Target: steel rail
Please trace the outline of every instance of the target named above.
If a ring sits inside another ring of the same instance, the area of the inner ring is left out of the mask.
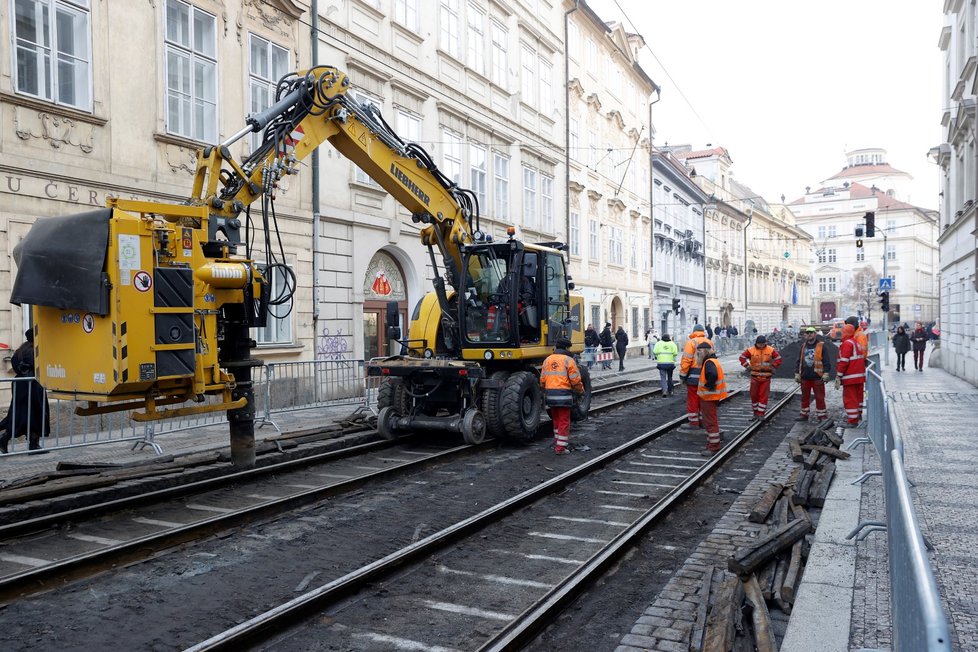
[[[374,481],[386,480],[474,453],[490,444],[491,440],[477,446],[465,444],[434,453],[423,458],[394,465],[378,471],[370,471],[343,481],[261,502],[207,518],[59,560],[50,564],[0,578],[0,605],[25,595],[44,591],[61,584],[95,574],[102,568],[138,561],[167,548],[201,539],[258,520],[274,516],[350,492]],[[277,472],[288,471],[361,453],[385,449],[411,439],[406,437],[393,442],[377,441],[268,466],[115,500],[102,504],[40,517],[0,528],[0,537],[10,538],[20,534],[58,526],[66,522],[157,503],[200,491],[210,490],[234,483]],[[644,398],[653,391],[592,407],[592,412],[601,412]]]
[[[653,525],[669,512],[678,503],[685,498],[730,457],[766,421],[785,406],[798,390],[788,393],[771,408],[762,421],[754,421],[696,471],[668,493],[604,547],[596,553],[480,648],[480,652],[500,652],[520,649],[536,637],[540,630],[553,621],[554,617],[591,584]]]
[[[561,491],[567,486],[642,446],[686,422],[684,414],[587,462],[410,545],[292,599],[189,648],[185,652],[206,652],[244,649],[267,639],[312,613],[321,611],[341,598],[354,594],[368,584],[388,576],[406,564],[422,559],[434,552],[452,544],[551,494]],[[738,446],[745,436],[741,435],[730,443]],[[734,391],[724,400],[730,400],[742,392]],[[760,423],[756,423],[747,429],[753,431]]]

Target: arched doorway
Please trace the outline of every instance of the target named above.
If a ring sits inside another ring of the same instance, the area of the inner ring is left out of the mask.
[[[363,285],[364,296],[363,311],[363,325],[364,359],[400,353],[400,345],[388,340],[386,330],[386,311],[389,302],[396,302],[397,306],[402,337],[406,337],[407,319],[407,294],[403,271],[395,259],[383,251],[378,251],[372,258],[366,269]]]
[[[625,316],[623,304],[619,297],[615,296],[612,300],[610,308],[611,313],[609,321],[611,322],[613,332],[617,331],[617,328],[624,325],[624,318]]]

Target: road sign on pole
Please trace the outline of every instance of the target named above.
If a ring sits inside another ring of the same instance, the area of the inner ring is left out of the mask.
[[[893,291],[894,287],[893,279],[889,277],[879,278],[879,292],[888,291]]]

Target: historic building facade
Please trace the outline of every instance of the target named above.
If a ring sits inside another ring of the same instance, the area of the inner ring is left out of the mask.
[[[626,32],[620,24],[603,22],[585,2],[565,2],[567,27],[567,238],[573,278],[585,298],[587,321],[600,330],[605,322],[624,327],[634,341],[652,324],[652,228],[650,216],[650,140],[649,97],[659,89],[638,64],[638,52],[645,45],[641,36]]]
[[[976,31],[978,20],[974,3],[958,1],[944,2],[944,26],[939,36],[939,46],[943,53],[941,106],[942,142],[931,150],[931,157],[942,169],[942,182],[939,220],[941,364],[947,371],[978,385],[978,262],[978,202],[976,196],[976,177],[978,173],[978,149],[976,145],[976,97],[978,90]]]

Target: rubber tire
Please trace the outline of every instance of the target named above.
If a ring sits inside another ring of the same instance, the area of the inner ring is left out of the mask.
[[[377,430],[379,435],[385,440],[392,441],[399,438],[393,427],[393,420],[398,416],[392,406],[386,406],[380,410],[377,420]]]
[[[482,391],[481,404],[482,412],[485,418],[487,426],[486,430],[488,435],[494,438],[502,438],[506,432],[506,427],[502,419],[502,412],[500,408],[500,398],[502,393],[502,389],[487,389]],[[506,383],[505,382],[509,375],[509,372],[500,370],[493,372],[490,376],[490,380]]]
[[[462,419],[462,435],[465,442],[470,445],[478,445],[484,443],[486,436],[487,422],[482,412],[474,408],[467,409]]]
[[[575,397],[574,405],[571,410],[571,422],[577,422],[585,421],[588,418],[591,404],[591,397],[592,385],[589,371],[585,365],[579,365],[580,376],[585,389],[584,393]]]
[[[538,380],[534,374],[526,371],[520,371],[509,376],[502,391],[500,399],[500,408],[505,429],[505,434],[508,438],[521,441],[532,441],[536,436],[541,419],[542,407],[542,394]]]
[[[386,377],[381,383],[378,392],[378,410],[382,410],[386,407],[392,407],[398,415],[406,416],[410,413],[411,405],[411,398],[407,393],[401,382]]]

